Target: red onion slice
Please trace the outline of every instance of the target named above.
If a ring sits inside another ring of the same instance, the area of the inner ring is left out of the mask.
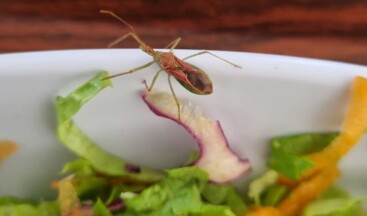
[[[178,119],[177,111],[177,107],[173,97],[169,94],[160,92],[152,92],[143,94],[143,99],[149,107],[156,115],[170,119],[176,122],[182,126],[193,136],[200,148],[200,157],[194,164],[207,172],[211,181],[218,183],[226,183],[246,174],[251,168],[250,162],[246,159],[242,159],[231,150],[221,127],[218,121],[214,121],[203,115],[202,111],[191,103],[185,104],[180,103],[180,119]]]

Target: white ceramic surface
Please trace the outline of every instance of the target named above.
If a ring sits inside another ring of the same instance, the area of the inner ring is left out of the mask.
[[[340,126],[346,106],[351,82],[356,74],[367,76],[367,68],[362,66],[302,58],[235,52],[212,52],[242,66],[240,70],[209,55],[201,55],[188,61],[206,71],[211,77],[214,84],[214,94],[207,96],[194,95],[188,92],[175,81],[174,85],[178,96],[198,104],[209,117],[220,120],[232,148],[242,156],[247,157],[252,161],[254,170],[248,179],[264,170],[268,151],[268,141],[272,136],[306,132],[317,132],[337,130]],[[19,151],[0,165],[0,195],[14,195],[24,197],[49,197],[54,194],[48,184],[59,176],[58,172],[64,163],[74,158],[57,140],[54,132],[56,126],[54,104],[54,99],[57,94],[64,94],[88,79],[101,70],[106,70],[111,73],[122,72],[151,61],[151,57],[135,49],[112,49],[108,50],[83,50],[21,53],[0,55],[0,139],[12,139],[22,146]],[[139,96],[139,91],[145,90],[141,82],[144,78],[150,80],[159,67],[155,65],[136,74],[113,79],[114,87],[105,90],[83,108],[76,118],[77,122],[88,135],[104,148],[121,156],[132,162],[158,168],[172,168],[181,164],[196,146],[190,136],[180,126],[168,120],[157,117],[150,112]],[[339,183],[358,194],[367,194],[367,140],[362,140],[356,148],[342,161],[343,175]],[[167,76],[162,74],[155,88],[168,91]],[[198,50],[175,50],[177,56],[184,57]]]

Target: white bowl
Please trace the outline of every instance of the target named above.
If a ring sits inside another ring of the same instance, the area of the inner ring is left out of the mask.
[[[269,148],[269,139],[274,136],[306,132],[319,132],[339,130],[347,103],[350,85],[355,75],[367,75],[367,67],[334,62],[292,57],[236,52],[212,51],[217,55],[242,66],[241,70],[209,55],[202,55],[187,61],[208,72],[214,84],[214,94],[206,96],[194,95],[187,91],[174,80],[174,87],[178,96],[199,105],[208,116],[219,120],[232,148],[243,157],[248,157],[253,165],[253,172],[248,176],[249,180],[265,169]],[[105,70],[112,74],[128,70],[151,61],[151,57],[136,49],[107,49],[105,50],[78,50],[0,54],[0,139],[12,139],[20,145],[20,150],[0,165],[0,196],[11,195],[26,197],[50,197],[55,193],[49,186],[51,181],[60,177],[58,172],[65,162],[72,160],[74,156],[59,143],[55,135],[56,122],[54,104],[56,94],[65,94],[100,71]],[[140,83],[144,79],[150,81],[158,67],[155,65],[134,74],[113,79],[114,87],[107,89],[86,105],[76,117],[76,121],[85,132],[102,147],[132,162],[156,168],[171,168],[179,166],[196,146],[191,137],[176,123],[157,117],[150,112],[138,95],[145,87]],[[343,177],[337,183],[358,194],[366,194],[367,144],[366,140],[362,140],[342,162]],[[163,72],[155,88],[168,91],[167,76]],[[181,58],[199,51],[197,50],[175,50],[176,55]]]

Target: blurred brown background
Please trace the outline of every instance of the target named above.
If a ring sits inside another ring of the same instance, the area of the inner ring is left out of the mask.
[[[110,16],[98,13],[100,9],[112,10],[132,24],[145,42],[157,48],[162,47],[180,35],[183,39],[177,48],[225,50],[255,52],[311,57],[342,61],[367,65],[367,1],[359,0],[228,0],[194,0],[190,1],[146,0],[113,0],[109,1],[105,0],[0,0],[0,53],[9,52],[60,49],[99,48],[105,48],[107,44],[128,31],[126,27]],[[137,44],[130,39],[122,43],[118,47],[136,48]]]

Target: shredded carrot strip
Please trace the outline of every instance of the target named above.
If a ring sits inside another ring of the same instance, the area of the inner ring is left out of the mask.
[[[338,137],[332,141],[332,143],[322,151],[308,156],[315,164],[313,168],[307,172],[297,181],[292,181],[284,177],[279,177],[278,182],[293,188],[292,192],[277,206],[277,208],[282,216],[298,216],[307,204],[319,196],[328,188],[332,185],[339,176],[340,173],[337,167],[338,161],[350,151],[359,140],[365,132],[367,125],[367,79],[357,76],[353,82],[349,105],[344,121],[342,130]]]
[[[254,207],[250,212],[245,215],[248,216],[281,216],[280,211],[273,207]]]
[[[84,214],[82,210],[79,208],[77,208],[72,210],[66,215],[64,216],[88,216],[86,215],[90,216],[93,214]]]
[[[332,185],[338,177],[340,173],[336,166],[323,170],[310,179],[299,183],[298,187],[295,187],[291,194],[278,205],[278,208],[282,216],[294,216],[299,215],[305,206],[311,201],[318,197]]]
[[[277,183],[288,187],[289,188],[291,188],[295,186],[295,184],[296,186],[298,182],[289,178],[285,176],[279,175],[277,181]]]
[[[309,155],[309,158],[315,162],[314,167],[302,176],[301,179],[306,179],[311,176],[312,176],[320,170],[324,169],[337,163],[344,155],[348,153],[350,149],[354,147],[354,146],[364,134],[367,127],[367,79],[358,76],[355,79],[352,86],[352,90],[348,109],[343,123],[343,127],[338,137],[334,139],[330,145],[320,152]]]
[[[9,140],[0,140],[0,162],[5,159],[11,155],[18,149],[18,145],[14,142]]]

